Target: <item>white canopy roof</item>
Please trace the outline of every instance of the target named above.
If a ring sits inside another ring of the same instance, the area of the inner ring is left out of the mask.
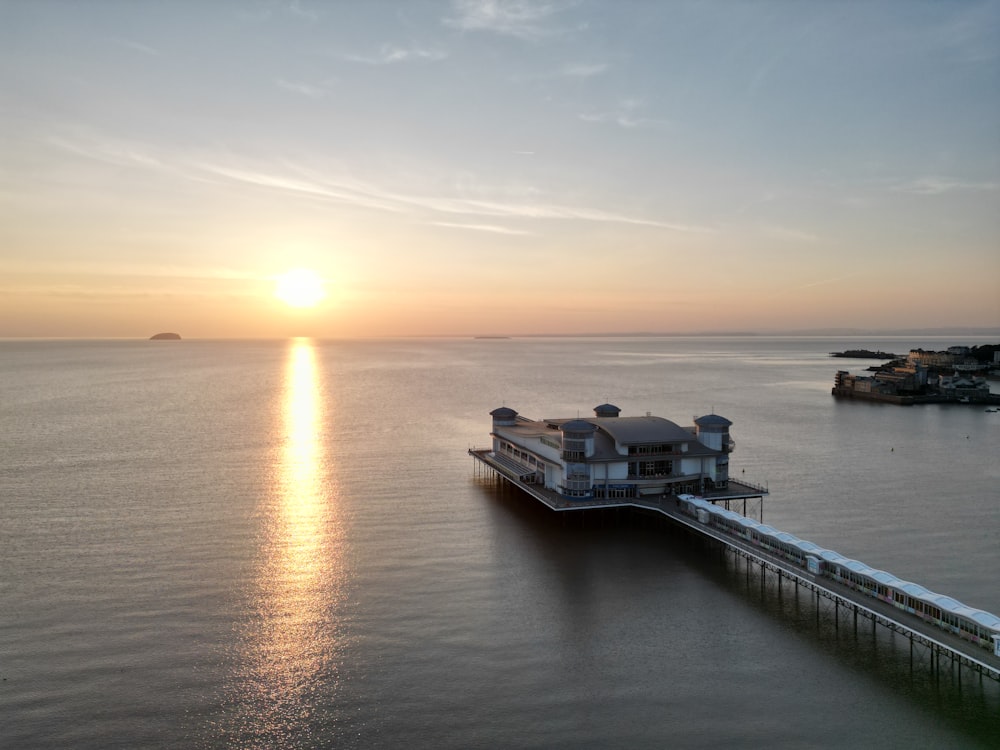
[[[743,526],[754,529],[760,534],[771,537],[778,541],[795,546],[804,552],[819,557],[829,564],[836,565],[881,584],[904,592],[911,597],[933,605],[946,612],[972,620],[986,628],[1000,632],[1000,617],[989,612],[969,607],[951,597],[931,592],[921,585],[898,578],[894,575],[885,571],[873,568],[862,562],[848,558],[832,550],[823,549],[814,543],[800,539],[789,533],[780,531],[768,525],[758,523],[739,514],[716,506],[702,498],[687,496],[682,496],[696,506],[708,510],[714,514],[736,520]]]

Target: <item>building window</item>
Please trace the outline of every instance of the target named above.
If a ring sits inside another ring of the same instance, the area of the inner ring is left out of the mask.
[[[633,462],[629,462],[628,472],[630,476],[641,478],[651,478],[668,477],[673,474],[673,461],[661,459],[649,461]]]
[[[673,446],[669,444],[652,444],[648,445],[628,445],[628,455],[633,456],[638,456],[664,454],[673,452]]]
[[[634,497],[636,495],[634,487],[630,486],[623,486],[619,485],[607,487],[596,485],[593,489],[593,494],[595,498],[618,499],[622,499]]]

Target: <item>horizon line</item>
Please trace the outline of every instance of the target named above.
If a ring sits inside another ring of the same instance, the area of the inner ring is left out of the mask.
[[[955,326],[953,327],[893,329],[858,329],[850,328],[784,329],[745,331],[638,331],[507,333],[427,333],[413,334],[395,333],[352,336],[347,335],[333,336],[296,334],[264,336],[224,335],[200,336],[181,336],[181,340],[213,341],[224,340],[283,340],[301,338],[324,340],[350,340],[447,338],[452,339],[469,338],[476,339],[553,338],[684,338],[707,337],[725,338],[778,337],[828,337],[927,336],[931,337],[952,336],[1000,337],[1000,326]],[[0,335],[0,341],[37,340],[57,341],[62,340],[151,340],[151,336],[131,335]]]

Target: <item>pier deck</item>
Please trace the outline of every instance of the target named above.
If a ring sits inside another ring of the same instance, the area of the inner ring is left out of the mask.
[[[495,460],[490,451],[470,449],[469,454],[504,479],[554,511],[561,512],[618,508],[639,508],[657,513],[694,533],[723,545],[725,549],[779,576],[807,589],[817,596],[832,600],[837,608],[843,607],[856,618],[860,616],[909,638],[911,643],[917,642],[930,649],[932,656],[947,655],[953,662],[1000,682],[1000,658],[991,652],[877,598],[862,594],[834,580],[814,575],[761,548],[715,531],[680,512],[673,496],[648,496],[636,498],[607,499],[583,501],[568,500],[557,493],[539,486],[523,482],[510,468]],[[730,480],[730,488],[711,495],[702,495],[707,500],[718,502],[761,497],[768,492],[764,489]]]
[[[637,498],[619,498],[584,500],[575,499],[570,500],[557,493],[540,485],[524,482],[514,467],[510,466],[503,457],[497,457],[488,449],[469,449],[469,454],[486,466],[493,470],[554,511],[569,511],[585,509],[615,508],[628,507],[640,505],[644,507],[647,502],[671,500],[672,495],[648,495]],[[727,488],[704,492],[699,495],[714,502],[731,501],[762,497],[768,494],[768,490],[762,486],[730,479]]]

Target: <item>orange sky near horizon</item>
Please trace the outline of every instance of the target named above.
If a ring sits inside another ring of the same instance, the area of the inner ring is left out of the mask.
[[[1000,328],[1000,98],[1000,3],[786,4],[655,4],[456,2],[296,3],[252,13],[244,3],[67,4],[43,0],[0,6],[0,75],[8,82],[0,163],[0,337],[145,337],[168,329],[189,338],[505,335],[647,332],[772,332],[823,329]],[[326,299],[297,310],[274,297],[274,278],[299,266],[325,278]]]
[[[101,286],[91,279],[75,284],[69,279],[53,290],[0,295],[3,337],[146,337],[160,331],[176,331],[186,338],[270,338],[296,336],[327,338],[359,338],[392,336],[475,335],[523,335],[642,332],[647,333],[782,332],[832,327],[870,330],[911,329],[909,288],[903,284],[886,290],[870,280],[855,278],[848,293],[836,281],[782,288],[764,283],[727,292],[695,289],[665,296],[652,289],[610,293],[596,284],[587,289],[490,296],[475,289],[431,289],[424,295],[394,296],[387,291],[343,292],[331,280],[327,298],[308,308],[294,308],[274,297],[272,280],[193,284],[194,292],[183,287],[131,292],[129,279],[116,279]],[[964,285],[944,292],[954,300],[930,328],[962,327],[976,316],[977,298]],[[985,295],[993,281],[981,276],[979,282]],[[885,315],[886,306],[900,311],[900,315]]]

